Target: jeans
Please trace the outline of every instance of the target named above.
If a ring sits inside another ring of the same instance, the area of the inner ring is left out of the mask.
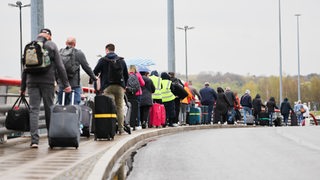
[[[249,113],[249,115],[252,115],[252,111],[250,107],[243,107],[244,120],[244,124],[246,124],[246,120],[247,120],[246,114]]]
[[[208,106],[208,119],[203,123],[207,124],[210,124],[211,122],[213,110],[213,103],[211,104],[202,104]]]
[[[269,112],[269,126],[272,126],[273,124],[273,116],[274,112]]]
[[[31,140],[31,144],[37,144],[39,143],[38,124],[39,120],[39,116],[41,100],[42,98],[43,102],[45,111],[45,115],[46,127],[49,132],[50,118],[50,108],[53,104],[54,98],[54,85],[42,84],[34,84],[29,86],[28,87],[29,100],[30,110],[30,128]]]
[[[81,88],[79,87],[77,88],[72,88],[72,89],[74,92],[74,105],[79,105],[81,101]],[[65,96],[65,105],[71,104],[72,94],[73,93],[66,93]],[[58,98],[59,105],[60,104],[62,104],[62,97],[64,89],[65,88],[59,87]]]
[[[283,117],[285,125],[286,125],[287,127],[288,121],[289,114],[283,114]]]
[[[303,118],[303,114],[301,113],[302,114],[298,114],[297,117],[298,121],[298,125],[302,125]]]
[[[233,107],[228,110],[232,112],[229,114],[227,115],[229,115],[228,120],[230,122],[232,122],[232,119],[235,117],[236,113],[236,112]]]

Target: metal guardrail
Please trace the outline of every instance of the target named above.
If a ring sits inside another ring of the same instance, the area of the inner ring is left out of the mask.
[[[6,115],[8,111],[12,108],[13,104],[14,103],[13,98],[18,98],[19,94],[8,93],[9,86],[15,86],[19,87],[21,84],[21,80],[19,79],[8,78],[4,77],[0,77],[0,105],[1,103],[0,110],[0,143],[5,143],[7,140],[7,136],[18,134],[23,134],[23,132],[16,131],[12,130],[8,130],[5,126]],[[42,130],[46,130],[45,118],[43,105],[42,104],[40,108],[39,123],[39,128],[41,134]],[[86,87],[82,87],[83,92],[89,92],[93,93],[96,91],[92,88]]]

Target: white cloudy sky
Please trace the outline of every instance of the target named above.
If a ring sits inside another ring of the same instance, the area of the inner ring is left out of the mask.
[[[223,72],[230,72],[243,75],[279,75],[279,41],[278,0],[175,0],[175,26],[193,25],[195,29],[188,31],[188,72],[194,74],[204,71]],[[77,38],[77,47],[84,52],[90,65],[94,67],[98,59],[97,55],[104,54],[104,46],[109,42],[115,43],[117,53],[127,59],[138,58],[145,58],[154,60],[158,66],[151,67],[163,71],[167,71],[167,0],[92,0],[88,1],[70,0],[59,1],[55,0],[45,0],[44,4],[45,16],[45,27],[51,28],[53,35],[53,40],[59,48],[64,46],[65,39],[71,35]],[[298,13],[303,14],[300,18],[300,38],[301,74],[319,73],[320,45],[320,0],[281,0],[282,26],[283,74],[297,75],[297,21],[294,14]],[[19,8],[8,7],[8,3],[16,3],[12,0],[0,0],[0,14],[1,32],[0,51],[1,67],[0,76],[19,77],[19,52],[20,48],[19,39]],[[185,74],[184,31],[176,30],[175,35],[176,72]],[[22,12],[23,18],[23,44],[31,40],[30,23],[30,8],[23,8]],[[22,4],[28,4],[31,0],[22,0]]]

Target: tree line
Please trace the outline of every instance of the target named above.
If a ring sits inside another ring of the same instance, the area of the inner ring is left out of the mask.
[[[282,102],[278,102],[280,99],[280,80],[279,76],[262,76],[248,75],[244,76],[231,73],[209,72],[202,72],[196,75],[190,75],[188,79],[193,81],[193,86],[199,90],[203,87],[204,82],[208,81],[211,87],[215,89],[219,86],[223,88],[230,87],[234,92],[238,92],[238,96],[241,97],[244,93],[246,89],[250,89],[252,98],[256,97],[256,94],[260,94],[263,102],[267,101],[270,97],[274,97],[276,101],[278,105]],[[313,73],[305,76],[300,76],[300,82],[301,102],[310,102],[312,108],[315,104],[319,108],[320,98],[320,74]],[[293,76],[286,75],[282,77],[282,97],[283,99],[287,97],[292,105],[298,100],[298,76]],[[178,75],[176,76],[184,80],[184,75]]]

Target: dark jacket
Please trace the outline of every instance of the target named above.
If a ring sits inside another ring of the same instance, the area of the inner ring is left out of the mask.
[[[199,92],[201,96],[201,104],[206,105],[210,105],[215,103],[213,102],[215,102],[217,98],[217,94],[215,90],[208,86],[204,86],[206,87],[202,88]]]
[[[141,97],[140,106],[152,106],[153,102],[152,97],[152,93],[156,92],[155,91],[155,87],[151,79],[148,77],[144,75],[142,77],[145,83],[145,86],[142,87],[142,93]]]
[[[222,88],[221,89],[220,91],[218,87],[218,92],[217,96],[216,105],[215,111],[217,111],[217,112],[222,114],[226,114],[230,106],[232,106],[234,105],[230,103]]]
[[[255,98],[254,98],[252,102],[254,114],[259,114],[261,112],[261,108],[264,107],[266,106],[262,103],[262,102],[261,98],[259,94],[257,94]]]
[[[290,114],[290,109],[293,113],[294,112],[287,98],[285,98],[283,102],[282,102],[280,107],[280,111],[282,115],[286,115]]]
[[[75,60],[75,65],[78,66],[78,70],[77,71],[73,77],[68,77],[69,82],[72,88],[76,88],[80,87],[80,66],[86,73],[90,78],[91,80],[96,81],[96,78],[93,72],[88,63],[84,54],[81,50],[74,48]],[[61,83],[59,78],[58,81],[59,87]],[[67,49],[71,48],[67,46],[66,49]]]
[[[279,109],[278,108],[276,104],[275,100],[272,96],[267,103],[266,105],[268,113],[269,112],[270,113],[275,111],[275,109]]]
[[[101,89],[103,90],[109,86],[110,84],[108,74],[109,61],[106,59],[116,59],[120,57],[117,54],[113,53],[109,53],[104,57],[100,58],[96,66],[93,71],[96,76],[98,76],[100,73],[101,85]],[[124,88],[125,88],[127,83],[128,77],[128,71],[127,66],[124,60],[122,59],[121,61],[123,70],[123,74],[124,82],[123,82],[120,84],[118,84]]]
[[[31,86],[39,84],[45,84],[54,85],[56,81],[56,75],[55,77],[56,71],[58,72],[58,76],[61,81],[61,85],[64,89],[70,85],[67,78],[67,74],[64,67],[63,63],[60,57],[59,52],[55,43],[51,41],[47,41],[46,42],[44,37],[39,36],[36,40],[45,41],[44,46],[43,47],[48,50],[50,58],[52,64],[48,70],[47,71],[40,74],[36,73],[37,74],[27,73],[23,71],[22,76],[21,86],[20,89],[21,91],[25,91],[27,86]]]
[[[236,104],[237,102],[236,103],[236,99],[233,92],[230,90],[226,90],[225,93],[226,96],[230,104],[231,104],[230,107],[233,107],[235,102]]]
[[[241,102],[241,106],[246,107],[252,108],[252,101],[251,96],[247,93],[246,93],[241,97],[240,104]]]

